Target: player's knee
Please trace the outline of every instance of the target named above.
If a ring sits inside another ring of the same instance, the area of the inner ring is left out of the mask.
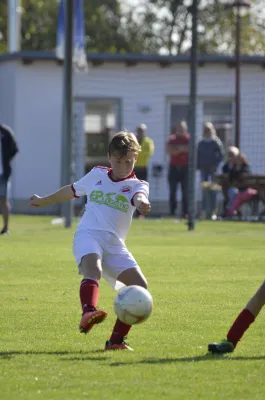
[[[148,288],[148,284],[146,279],[143,277],[142,276],[139,282],[139,286],[140,286],[146,289]]]
[[[260,290],[261,295],[265,298],[265,281],[264,281],[261,286],[259,292]]]
[[[95,280],[99,281],[100,280],[102,276],[102,272],[100,268],[93,266],[92,267],[88,269],[86,273],[83,275],[87,277],[88,276]]]
[[[89,277],[92,279],[96,280],[100,280],[102,275],[102,269],[100,260],[98,256],[93,254],[93,255],[84,256],[81,261],[81,269],[84,276],[85,277]]]

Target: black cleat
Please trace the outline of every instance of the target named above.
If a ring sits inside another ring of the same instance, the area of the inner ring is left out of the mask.
[[[226,339],[216,343],[212,343],[208,344],[208,351],[212,353],[213,354],[222,354],[231,353],[234,351],[234,347],[232,343]]]

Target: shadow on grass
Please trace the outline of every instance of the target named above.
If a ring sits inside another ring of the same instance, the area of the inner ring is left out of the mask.
[[[0,359],[9,359],[13,358],[17,356],[30,355],[36,356],[43,355],[60,356],[58,357],[67,356],[71,356],[69,357],[64,357],[60,359],[63,361],[83,361],[87,360],[94,361],[103,361],[109,358],[107,357],[101,356],[89,356],[89,354],[94,353],[102,353],[105,351],[103,350],[96,350],[92,351],[78,351],[74,352],[68,351],[18,351],[12,351],[0,352]]]
[[[169,358],[159,358],[157,359],[149,358],[134,362],[114,362],[109,365],[115,367],[136,364],[166,364],[182,362],[190,363],[194,363],[206,361],[227,361],[231,362],[238,361],[252,361],[265,360],[265,355],[261,356],[245,357],[229,357],[222,355],[213,355],[208,353],[200,356],[192,357]]]

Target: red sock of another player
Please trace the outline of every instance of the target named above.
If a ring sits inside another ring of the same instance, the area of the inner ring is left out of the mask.
[[[115,325],[113,329],[112,336],[111,334],[110,341],[113,343],[120,343],[120,342],[123,338],[125,336],[128,334],[131,328],[131,325],[128,325],[122,322],[118,319],[117,318]]]
[[[99,285],[97,281],[92,279],[84,279],[81,281],[80,290],[80,298],[83,314],[86,312],[95,310],[97,306],[99,295]]]
[[[234,322],[227,335],[227,340],[233,343],[234,347],[235,348],[237,344],[244,334],[247,329],[249,328],[250,324],[254,322],[255,318],[252,313],[248,310],[244,309],[238,316],[236,320]]]

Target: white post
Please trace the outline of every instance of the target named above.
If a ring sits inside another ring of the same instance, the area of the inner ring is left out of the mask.
[[[21,47],[21,0],[8,0],[8,52],[11,53],[20,51]]]

